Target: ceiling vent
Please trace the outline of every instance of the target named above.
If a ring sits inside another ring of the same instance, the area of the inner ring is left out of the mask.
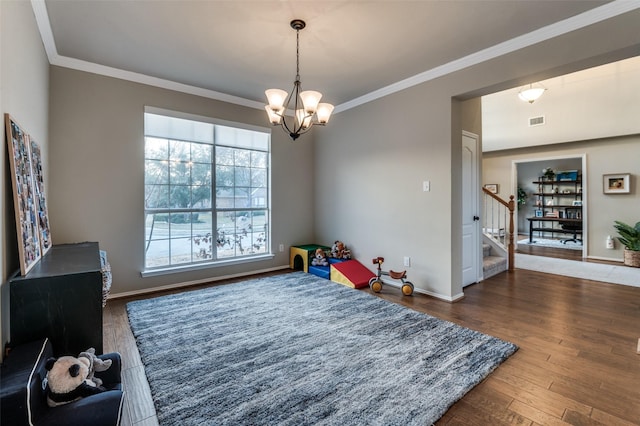
[[[530,127],[535,126],[544,125],[545,123],[545,116],[539,116],[537,117],[533,117],[529,118],[529,125]]]

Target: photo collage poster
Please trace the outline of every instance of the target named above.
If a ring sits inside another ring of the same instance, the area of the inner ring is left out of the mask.
[[[43,178],[41,154],[40,148],[9,114],[5,114],[5,123],[11,172],[20,264],[20,273],[24,276],[40,259],[51,248],[51,239]]]
[[[36,206],[38,221],[38,225],[41,247],[43,256],[51,247],[51,239],[44,183],[44,174],[42,166],[42,159],[40,147],[32,138],[31,140],[31,162],[33,173],[33,178],[36,202]]]

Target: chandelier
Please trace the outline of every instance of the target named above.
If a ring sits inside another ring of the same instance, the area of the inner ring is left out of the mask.
[[[526,102],[532,103],[538,99],[547,89],[539,83],[529,84],[529,87],[525,86],[521,88],[517,96],[522,100]]]
[[[293,88],[290,94],[280,89],[269,89],[265,91],[269,103],[265,107],[271,124],[275,126],[280,124],[294,141],[302,134],[306,133],[314,124],[326,125],[334,108],[331,104],[319,102],[322,96],[321,92],[313,91],[301,91],[301,85],[299,69],[299,33],[307,24],[301,19],[295,19],[290,22],[290,26],[296,31],[296,75]],[[292,103],[293,118],[284,116],[290,107]]]

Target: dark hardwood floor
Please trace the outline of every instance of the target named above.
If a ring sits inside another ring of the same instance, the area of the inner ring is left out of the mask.
[[[516,244],[516,252],[519,253],[539,256],[559,258],[569,260],[582,261],[582,250],[576,250],[557,248],[540,247],[540,246],[525,244]],[[519,235],[517,240],[528,239],[528,234],[526,235]]]
[[[620,262],[606,260],[586,259],[582,257],[582,250],[576,250],[557,248],[542,247],[533,245],[522,244],[517,246],[516,253],[560,259],[577,261],[581,261],[622,266],[623,264],[620,260]],[[518,239],[526,239],[529,237],[522,235]]]
[[[561,249],[542,247],[531,246],[519,244],[516,252],[519,253],[533,255],[538,256],[551,257],[569,260],[582,261],[582,251],[576,250],[565,249]]]
[[[640,355],[636,353],[640,331],[640,288],[590,281],[517,269],[510,273],[506,272],[465,288],[465,296],[460,302],[450,303],[419,294],[409,297],[402,296],[400,289],[386,286],[378,297],[512,342],[519,346],[519,350],[488,377],[453,406],[437,425],[502,425],[512,424],[533,425],[640,425]],[[125,306],[130,299],[109,300],[104,312],[105,351],[119,351],[123,357],[123,381],[126,393],[122,425],[152,425],[157,424],[147,382],[134,339],[129,328]]]

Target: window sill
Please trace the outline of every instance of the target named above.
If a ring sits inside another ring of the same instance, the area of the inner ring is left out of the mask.
[[[141,278],[150,277],[192,271],[229,266],[234,265],[248,263],[272,259],[276,256],[273,254],[260,254],[262,255],[250,256],[241,258],[226,260],[221,260],[213,262],[205,262],[193,265],[177,266],[162,268],[152,269],[141,271]]]

